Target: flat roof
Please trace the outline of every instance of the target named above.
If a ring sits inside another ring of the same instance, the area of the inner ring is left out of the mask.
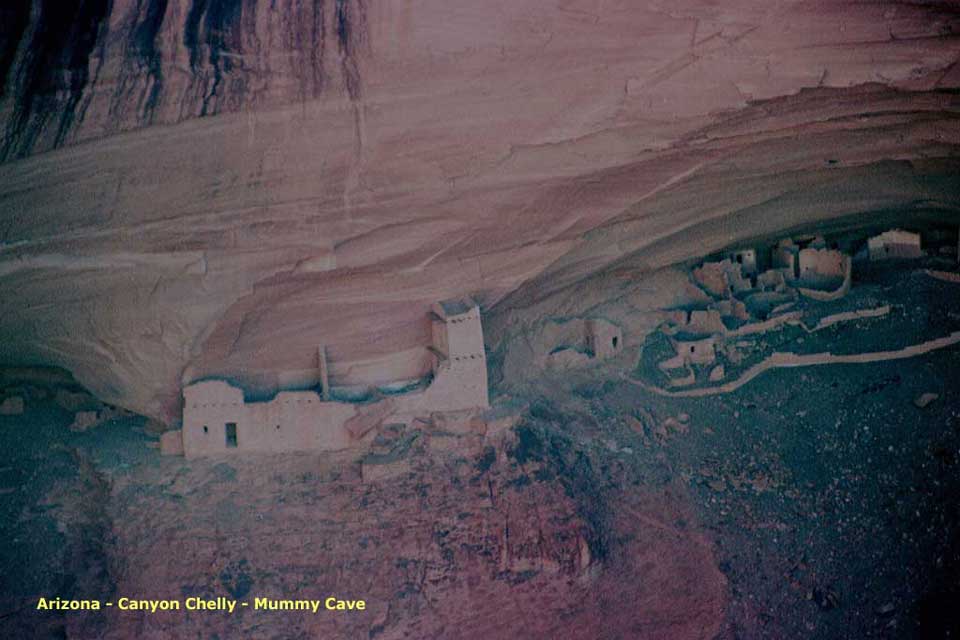
[[[460,298],[446,300],[439,303],[445,314],[450,315],[458,315],[466,313],[476,306],[476,303],[468,297]]]

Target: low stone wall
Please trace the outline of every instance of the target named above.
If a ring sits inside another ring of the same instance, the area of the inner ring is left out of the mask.
[[[627,381],[659,395],[671,397],[702,397],[733,392],[768,370],[779,368],[802,367],[829,364],[857,364],[910,358],[960,343],[960,331],[956,331],[947,336],[907,347],[901,350],[853,354],[837,355],[830,353],[808,354],[797,354],[778,352],[747,370],[740,378],[722,385],[677,391],[670,391],[656,387],[628,377],[624,373],[623,378]]]
[[[763,321],[744,325],[735,330],[723,332],[725,337],[739,337],[759,333],[764,333],[773,329],[783,324],[799,323],[802,313],[798,311],[786,313],[782,315],[773,317]]]
[[[923,271],[929,276],[942,281],[960,284],[960,273],[949,272],[936,270],[927,269]]]
[[[882,317],[888,314],[891,308],[888,304],[880,307],[869,309],[865,309],[839,313],[826,316],[819,321],[815,327],[811,329],[807,329],[808,332],[815,332],[836,324],[860,319]]]

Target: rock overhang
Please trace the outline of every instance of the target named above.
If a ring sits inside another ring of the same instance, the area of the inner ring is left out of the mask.
[[[324,91],[291,94],[283,87],[284,69],[253,104],[247,92],[260,60],[254,56],[226,71],[202,118],[202,97],[212,95],[169,80],[146,116],[135,108],[114,122],[102,96],[114,75],[144,88],[156,68],[171,69],[193,49],[180,47],[186,29],[170,11],[137,14],[138,34],[156,44],[155,66],[125,68],[122,49],[103,41],[103,74],[88,79],[85,118],[75,119],[54,151],[50,132],[40,131],[26,157],[0,165],[0,203],[11,212],[2,240],[0,293],[17,304],[0,322],[2,361],[64,365],[106,400],[158,417],[175,416],[184,375],[248,375],[303,366],[308,347],[328,343],[341,380],[360,383],[418,377],[429,368],[427,310],[434,300],[470,292],[492,313],[486,342],[494,348],[513,314],[606,271],[629,268],[647,273],[765,235],[893,213],[902,219],[957,219],[958,146],[955,14],[946,6],[785,5],[764,16],[748,5],[621,8],[615,20],[586,21],[522,1],[498,17],[447,3],[412,19],[404,36],[383,7],[366,7],[353,68],[320,63],[329,80]],[[222,59],[235,59],[267,23],[241,21]],[[544,43],[517,38],[510,26],[525,25],[536,12]],[[202,55],[188,84],[214,82]],[[19,96],[14,86],[1,104],[7,119]],[[183,91],[199,100],[176,110]],[[198,17],[199,27],[230,17]],[[319,32],[346,33],[332,22]]]

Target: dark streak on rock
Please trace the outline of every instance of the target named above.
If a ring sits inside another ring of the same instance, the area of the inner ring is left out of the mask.
[[[24,156],[30,152],[52,118],[58,119],[53,147],[61,145],[77,120],[77,108],[90,79],[89,64],[91,55],[107,33],[112,0],[40,0],[40,9],[30,45],[22,57],[14,81],[15,102],[13,115],[7,125],[0,160]]]
[[[152,121],[152,116],[162,94],[163,86],[162,58],[157,46],[157,39],[167,10],[168,0],[147,0],[147,7],[142,20],[133,30],[130,39],[130,48],[136,55],[138,66],[147,76],[146,95],[141,95],[136,106],[147,115],[147,122]],[[143,0],[139,0],[138,7],[142,4]]]
[[[349,56],[350,38],[350,21],[348,15],[349,6],[347,0],[336,0],[336,27],[339,45],[341,51],[345,56]]]
[[[209,90],[205,92],[199,116],[212,115],[220,111],[218,103],[223,96],[224,79],[236,68],[242,68],[244,63],[235,60],[244,53],[243,40],[243,15],[247,14],[251,28],[255,28],[257,0],[194,0],[191,4],[184,30],[184,44],[189,51],[191,71],[196,75],[203,76],[201,65],[205,53],[213,77]],[[227,94],[244,93],[245,81],[241,78],[232,78]]]
[[[122,126],[131,107],[135,109],[138,122],[148,124],[153,122],[155,113],[161,99],[164,83],[161,53],[157,43],[168,5],[168,0],[137,0],[127,19],[127,35],[122,64],[109,109],[110,126]]]
[[[23,37],[29,21],[31,4],[30,0],[13,0],[0,8],[0,100],[5,94],[8,74],[16,56],[17,49]]]
[[[314,0],[313,5],[310,51],[310,61],[313,78],[313,97],[319,96],[323,90],[324,84],[323,62],[325,57],[326,41],[324,29],[325,9],[324,0]]]
[[[351,101],[357,101],[361,99],[361,82],[358,62],[356,54],[363,44],[366,25],[366,11],[363,0],[336,0],[336,29],[339,51],[341,56],[344,81]]]
[[[108,91],[107,112],[98,114],[105,134],[154,123],[157,118],[171,119],[167,107],[180,103],[173,120],[236,111],[252,98],[250,90],[269,92],[270,62],[279,44],[291,60],[282,70],[293,74],[300,87],[300,100],[318,98],[329,86],[339,64],[340,85],[353,103],[362,103],[361,58],[367,43],[367,12],[364,0],[192,0],[179,9],[168,0],[134,0],[117,6],[125,15],[111,17],[115,0],[9,0],[0,11],[0,93],[11,109],[0,143],[0,162],[61,146],[75,134],[87,111]],[[177,84],[179,95],[168,95],[174,88],[169,69],[172,52],[164,49],[170,43],[164,34],[179,35],[186,51],[191,77],[185,86]],[[97,84],[100,69],[117,69],[108,88]],[[338,62],[328,61],[328,42],[337,42]],[[111,22],[118,33],[108,43],[106,36]],[[270,12],[269,19],[258,27],[258,13]],[[272,38],[278,26],[283,30],[282,40],[275,43]]]
[[[190,7],[184,27],[183,43],[189,52],[189,56],[191,71],[196,73],[200,58],[199,42],[200,26],[201,20],[206,9],[206,0],[195,0]]]

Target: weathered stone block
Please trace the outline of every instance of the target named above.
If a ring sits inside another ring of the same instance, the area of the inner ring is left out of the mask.
[[[22,397],[18,396],[12,396],[5,399],[0,405],[0,415],[21,415],[24,411],[24,402]]]
[[[162,434],[160,438],[160,447],[161,455],[183,455],[184,452],[183,447],[182,430],[171,430]]]

